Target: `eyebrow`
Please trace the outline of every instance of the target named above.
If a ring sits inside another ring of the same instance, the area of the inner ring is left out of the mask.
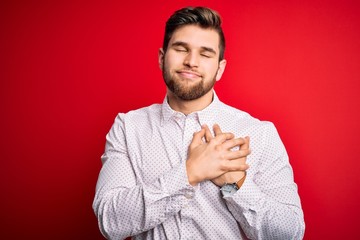
[[[177,41],[171,44],[172,47],[180,46],[188,48],[189,46],[189,44],[185,42],[179,41]],[[216,51],[212,48],[211,47],[201,46],[201,48],[204,52],[205,51],[212,53],[216,55]]]

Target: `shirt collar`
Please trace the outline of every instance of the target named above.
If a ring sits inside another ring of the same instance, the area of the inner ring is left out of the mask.
[[[198,117],[200,125],[207,124],[209,127],[215,124],[214,120],[216,113],[216,112],[219,108],[220,101],[214,90],[213,91],[213,101],[207,107],[200,111],[194,112]],[[168,103],[167,98],[167,96],[165,96],[162,106],[161,115],[161,126],[163,126],[166,122],[170,121],[173,117],[180,115],[182,115],[183,114],[172,109]]]

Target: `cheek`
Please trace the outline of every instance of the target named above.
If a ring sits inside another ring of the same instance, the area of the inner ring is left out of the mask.
[[[206,69],[204,69],[206,74],[210,76],[210,75],[212,76],[216,76],[219,68],[219,65],[215,63],[216,64],[212,63],[210,63],[206,65]]]
[[[169,70],[170,72],[172,68],[173,70],[174,65],[173,61],[169,60],[171,59],[166,59],[164,60],[164,64],[163,66],[165,70],[169,72]]]
[[[166,66],[171,67],[176,66],[180,64],[181,64],[181,57],[175,54],[172,53],[174,52],[168,52],[165,56],[164,61],[166,65]]]

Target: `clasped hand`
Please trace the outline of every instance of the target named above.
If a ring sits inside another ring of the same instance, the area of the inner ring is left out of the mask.
[[[194,134],[192,141],[189,147],[188,158],[186,165],[189,182],[193,186],[205,180],[210,180],[219,187],[226,183],[232,183],[241,179],[245,174],[245,172],[249,167],[245,160],[250,153],[249,144],[249,137],[241,138],[235,138],[234,134],[230,133],[223,133],[218,125],[216,123],[213,127],[215,136],[212,135],[208,127],[205,124],[200,131],[195,133]],[[240,148],[237,150],[231,150],[236,147]]]

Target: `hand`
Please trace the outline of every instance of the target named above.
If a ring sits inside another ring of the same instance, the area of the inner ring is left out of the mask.
[[[245,170],[239,171],[230,171],[225,173],[220,176],[213,179],[211,181],[218,186],[222,186],[226,183],[233,183],[238,181],[244,177],[246,168]],[[246,163],[246,159],[249,154],[250,154],[249,143],[249,137],[245,137],[244,140],[243,144],[239,145],[239,150],[236,151],[241,151],[244,153],[239,162],[242,164],[247,166],[247,168],[249,167]],[[215,124],[214,129],[215,136],[216,136],[223,133],[222,132],[219,126]]]
[[[189,147],[188,159],[186,163],[186,168],[190,185],[195,185],[202,181],[214,179],[230,171],[245,171],[248,167],[243,159],[249,154],[249,149],[247,148],[243,150],[235,151],[231,151],[232,148],[243,145],[246,141],[242,138],[234,138],[233,133],[224,133],[217,131],[216,137],[212,137],[211,133],[207,126],[203,126],[201,131],[195,133],[192,141]],[[203,138],[207,138],[204,143]]]

